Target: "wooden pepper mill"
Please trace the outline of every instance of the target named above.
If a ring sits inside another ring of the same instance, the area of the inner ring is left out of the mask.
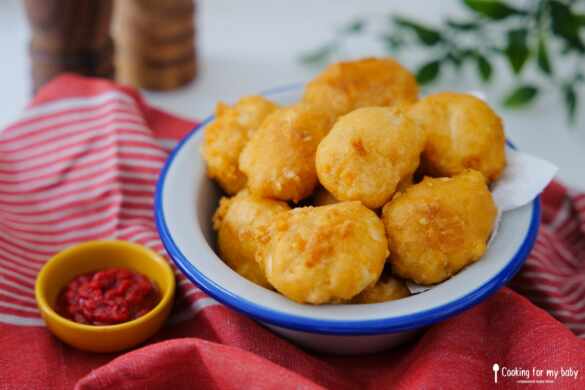
[[[112,0],[25,0],[25,6],[32,33],[30,45],[33,85],[35,91],[42,85],[60,73],[65,72],[73,72],[85,75],[112,78],[114,74],[113,56],[114,48],[110,33],[111,18],[113,5]]]
[[[176,88],[189,82],[195,78],[197,70],[195,44],[195,25],[194,21],[195,5],[193,0],[117,0],[115,4],[113,27],[112,31],[116,46],[116,58],[117,80],[138,87],[155,90],[168,90]]]

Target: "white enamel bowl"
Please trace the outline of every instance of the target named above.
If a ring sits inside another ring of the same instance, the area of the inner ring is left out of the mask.
[[[511,279],[519,269],[532,247],[538,230],[540,212],[539,199],[526,206],[503,214],[498,234],[481,260],[429,291],[400,300],[377,304],[312,306],[295,303],[281,295],[258,286],[241,277],[227,266],[214,251],[215,243],[211,220],[220,196],[218,189],[206,176],[204,163],[200,154],[200,145],[205,127],[214,119],[210,117],[178,144],[168,159],[159,179],[156,196],[156,220],[160,236],[170,256],[186,276],[212,297],[264,324],[277,333],[303,346],[320,351],[339,354],[354,354],[375,352],[401,343],[426,326],[448,318],[482,301]],[[293,86],[273,90],[264,94],[280,104],[289,104],[299,99],[302,86]]]

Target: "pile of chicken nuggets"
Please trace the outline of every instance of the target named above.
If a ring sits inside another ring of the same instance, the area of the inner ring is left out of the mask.
[[[312,304],[343,303],[373,303],[399,299],[409,295],[406,279],[425,286],[442,282],[483,256],[495,222],[497,210],[488,187],[505,169],[505,139],[502,121],[485,102],[468,94],[449,92],[435,94],[419,99],[417,82],[408,70],[391,58],[368,58],[330,65],[306,86],[301,102],[283,107],[261,96],[244,97],[232,106],[218,103],[215,120],[205,130],[202,153],[207,165],[208,176],[216,181],[226,194],[221,200],[213,219],[220,256],[233,270],[254,283],[276,291],[297,302]]]

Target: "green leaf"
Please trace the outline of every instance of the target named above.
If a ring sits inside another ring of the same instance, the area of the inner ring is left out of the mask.
[[[326,62],[336,49],[336,45],[332,44],[326,44],[314,50],[307,52],[300,57],[301,62],[307,65],[313,65],[322,64]]]
[[[541,35],[538,40],[537,55],[537,63],[539,67],[545,74],[550,75],[552,74],[552,68],[549,57],[548,52],[547,45],[545,37]]]
[[[416,75],[417,82],[422,85],[430,83],[436,79],[439,74],[440,68],[440,61],[435,60],[427,63],[423,65],[417,70]]]
[[[449,62],[454,65],[456,69],[458,69],[462,66],[464,58],[464,56],[459,53],[455,52],[450,52],[444,57],[444,61]]]
[[[366,25],[365,21],[361,19],[357,19],[344,26],[341,30],[341,32],[345,34],[355,34],[359,33],[363,31]]]
[[[455,21],[457,20],[448,19],[446,23],[451,28],[455,30],[464,31],[471,31],[476,30],[480,27],[479,23],[471,21],[472,22]]]
[[[568,118],[571,123],[575,123],[578,97],[576,90],[572,84],[565,84],[562,89],[563,95],[564,100],[567,111]]]
[[[528,32],[525,28],[521,28],[508,31],[507,36],[507,46],[504,50],[504,53],[510,64],[514,73],[519,74],[524,66],[529,57],[530,53],[527,42]]]
[[[442,40],[441,34],[436,30],[432,28],[406,18],[402,17],[394,17],[394,21],[397,25],[411,30],[415,33],[418,38],[420,42],[428,46],[432,46],[436,44]]]
[[[572,49],[581,53],[585,53],[585,45],[582,40],[580,34],[580,29],[583,25],[583,20],[582,15],[575,14],[569,6],[560,1],[556,0],[549,3],[552,28],[553,33],[564,40],[570,50]]]
[[[511,108],[519,108],[524,106],[532,102],[539,92],[537,87],[532,85],[523,85],[513,89],[504,99],[504,106]]]
[[[486,82],[490,80],[492,75],[492,66],[488,60],[487,61],[486,57],[479,53],[477,53],[475,57],[476,58],[477,68],[481,78],[483,82]]]
[[[441,61],[443,63],[449,63],[453,64],[458,71],[467,59],[473,59],[476,54],[476,52],[472,50],[466,49],[456,49],[454,48],[444,55]]]
[[[382,41],[383,40],[385,48],[389,53],[393,53],[397,51],[401,48],[403,44],[403,40],[398,36],[396,35],[386,34],[381,37]]]
[[[469,8],[478,14],[487,18],[495,20],[501,20],[514,15],[522,15],[526,13],[515,8],[509,6],[505,3],[501,1],[493,0],[463,0],[463,3]]]

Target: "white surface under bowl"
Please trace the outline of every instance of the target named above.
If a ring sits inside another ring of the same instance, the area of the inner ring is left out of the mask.
[[[241,277],[227,266],[214,251],[215,241],[211,220],[221,195],[214,183],[206,177],[205,166],[200,153],[202,134],[211,117],[182,140],[172,153],[161,173],[156,194],[156,220],[160,236],[170,256],[187,277],[215,299],[265,324],[278,333],[306,347],[330,353],[351,354],[375,352],[401,343],[423,327],[448,318],[482,301],[511,279],[521,266],[533,245],[539,225],[540,209],[538,198],[528,205],[503,214],[498,234],[481,260],[469,266],[450,279],[426,292],[395,301],[375,304],[317,306],[298,304],[277,293],[258,286]],[[264,94],[280,104],[291,104],[299,99],[303,87],[297,85],[275,89]]]

